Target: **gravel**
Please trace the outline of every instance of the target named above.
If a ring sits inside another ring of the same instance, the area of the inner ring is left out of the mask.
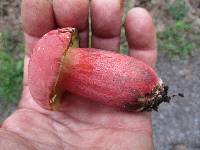
[[[179,92],[184,94],[184,98],[177,97],[172,100],[170,104],[161,104],[159,109],[159,113],[153,112],[152,119],[153,117],[154,140],[155,146],[157,150],[169,150],[173,149],[176,150],[180,145],[184,146],[186,150],[195,150],[200,149],[200,92],[199,88],[200,86],[200,55],[197,51],[197,55],[184,60],[171,60],[163,55],[159,56],[157,67],[158,72],[161,78],[166,81],[169,86],[171,95],[179,93]]]
[[[21,29],[20,14],[19,16],[20,12],[20,4],[21,0],[0,0],[0,31],[6,27],[10,26],[15,31]]]

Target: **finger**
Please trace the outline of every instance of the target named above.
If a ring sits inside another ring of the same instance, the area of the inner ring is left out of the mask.
[[[150,65],[154,65],[156,63],[157,53],[157,49],[156,34],[154,28],[153,22],[151,17],[147,11],[145,9],[141,8],[133,8],[133,9],[129,11],[127,16],[126,18],[125,25],[126,35],[129,47],[129,55],[138,58],[143,61]]]
[[[109,50],[114,50],[119,49],[120,39],[120,34],[122,21],[123,9],[123,0],[92,0],[91,5],[91,12],[92,32],[92,47]]]
[[[54,19],[53,8],[51,2],[48,0],[22,0],[21,7],[21,14],[23,29],[24,31],[32,36],[41,36],[51,30],[55,27],[55,23]]]
[[[32,51],[36,43],[42,35],[51,30],[55,27],[55,24],[53,10],[52,3],[51,5],[50,1],[44,0],[22,0],[21,7],[21,14],[23,29],[25,33],[24,32],[25,40],[25,52],[24,71],[24,85],[28,84],[27,83],[27,78],[28,68],[29,58]]]
[[[80,44],[81,47],[88,47],[88,24],[89,6],[89,1],[87,0],[54,0],[53,3],[53,7],[55,15],[56,21],[59,27],[74,27],[78,29],[79,30]]]
[[[31,52],[36,43],[42,35],[51,30],[55,27],[55,24],[53,10],[52,3],[51,5],[50,1],[44,0],[22,0],[21,7],[21,14],[22,24],[24,32],[25,40],[25,50],[24,69],[24,80],[23,78],[24,89],[26,89],[28,81],[28,66]],[[27,103],[27,100],[25,94],[23,94],[22,99],[20,103]],[[28,92],[24,92],[22,93],[26,93]]]

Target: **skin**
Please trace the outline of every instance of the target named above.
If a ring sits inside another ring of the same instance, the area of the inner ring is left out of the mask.
[[[0,147],[5,150],[10,149],[39,149],[43,150],[60,149],[107,149],[111,150],[126,149],[150,150],[153,149],[152,130],[150,113],[130,113],[118,111],[83,99],[83,98],[72,95],[66,97],[59,112],[46,110],[40,107],[31,97],[27,83],[27,73],[30,54],[35,44],[42,35],[48,31],[57,27],[76,26],[80,31],[81,47],[87,47],[88,35],[88,10],[89,4],[88,0],[57,0],[52,2],[51,0],[22,0],[22,22],[24,30],[26,50],[24,72],[24,88],[19,107],[15,112],[2,123],[0,130]],[[91,3],[92,29],[92,47],[96,48],[100,48],[108,50],[119,49],[120,30],[121,26],[122,8],[122,1],[118,0],[93,0]],[[154,65],[156,61],[157,50],[156,49],[156,36],[151,18],[147,11],[141,8],[134,8],[129,11],[125,24],[127,41],[129,45],[129,55],[140,59],[150,65]],[[81,19],[73,19],[72,15],[79,16]],[[109,23],[110,18],[112,18],[112,23]],[[32,12],[37,10],[37,14]]]

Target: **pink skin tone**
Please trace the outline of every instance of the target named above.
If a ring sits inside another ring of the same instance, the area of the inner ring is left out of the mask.
[[[18,109],[2,123],[0,130],[0,147],[3,149],[16,149],[16,147],[23,149],[39,149],[43,150],[60,149],[114,149],[114,150],[121,149],[129,150],[130,149],[148,150],[153,149],[151,120],[150,113],[127,113],[115,110],[109,107],[106,107],[79,97],[71,95],[65,98],[65,103],[61,106],[60,111],[51,111],[41,108],[33,99],[30,94],[27,82],[27,77],[28,65],[32,49],[40,37],[48,31],[58,27],[74,26],[78,28],[80,32],[79,36],[81,40],[81,47],[87,47],[88,35],[88,0],[55,0],[51,5],[50,0],[22,0],[22,18],[25,35],[26,53],[24,71],[24,89]],[[107,50],[119,49],[120,30],[121,26],[122,6],[121,1],[115,0],[94,0],[91,2],[92,28],[92,47],[97,48],[101,48]],[[140,59],[150,65],[154,65],[156,61],[157,50],[156,49],[156,37],[151,17],[148,12],[141,8],[134,8],[130,10],[126,19],[126,34],[129,46],[129,55]],[[112,18],[112,24],[108,23],[110,18]],[[80,19],[73,19],[73,15]],[[38,13],[32,13],[36,11]]]

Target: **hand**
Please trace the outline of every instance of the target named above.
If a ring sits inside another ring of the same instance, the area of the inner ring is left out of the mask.
[[[92,149],[127,150],[131,149],[138,150],[148,150],[153,149],[151,120],[150,113],[130,113],[120,112],[108,107],[103,106],[87,100],[83,98],[72,95],[63,100],[63,103],[59,111],[52,111],[46,110],[41,107],[34,101],[29,92],[29,88],[27,82],[27,71],[31,52],[35,44],[43,34],[55,28],[71,26],[79,29],[80,47],[88,47],[88,16],[89,0],[53,0],[22,0],[22,22],[24,30],[26,51],[24,73],[24,88],[22,98],[18,109],[9,117],[4,122],[0,131],[0,147],[3,149],[16,149],[16,147],[23,149],[40,149],[44,150],[67,149]],[[92,0],[91,4],[92,28],[92,47],[110,50],[119,49],[120,38],[121,22],[123,11],[123,2],[120,0]],[[126,36],[129,46],[129,55],[140,59],[151,65],[155,65],[157,52],[156,47],[156,36],[151,18],[147,11],[141,8],[133,8],[129,12],[125,22]]]

